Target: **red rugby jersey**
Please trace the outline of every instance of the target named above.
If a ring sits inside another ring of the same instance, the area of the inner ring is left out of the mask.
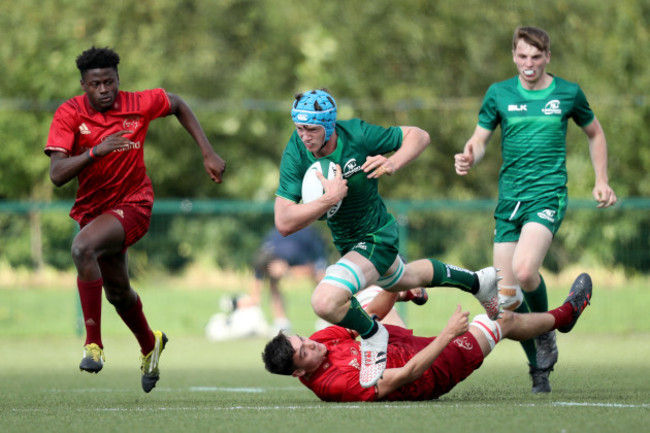
[[[310,339],[325,344],[328,350],[326,359],[317,370],[308,377],[303,376],[299,379],[320,398],[325,401],[351,402],[356,401],[376,401],[375,388],[364,388],[359,384],[360,358],[360,343],[344,328],[331,326],[313,334]],[[429,369],[417,380],[401,387],[386,396],[383,400],[427,400],[434,399],[448,392],[481,365],[483,358],[482,352],[474,337],[468,332],[456,338],[447,346]],[[389,325],[385,325],[389,333],[389,341],[387,361],[387,369],[400,367],[436,338],[429,338],[414,336],[411,330]]]
[[[164,89],[155,89],[136,92],[126,92],[120,91],[112,108],[104,113],[99,112],[92,108],[85,94],[74,97],[62,104],[56,111],[50,129],[47,143],[44,150],[48,155],[52,152],[61,152],[74,156],[84,153],[110,135],[123,130],[134,131],[123,136],[135,143],[132,148],[122,151],[115,151],[86,166],[77,176],[79,184],[75,203],[70,213],[71,217],[80,222],[85,219],[95,217],[121,203],[144,205],[151,207],[153,203],[153,191],[150,180],[146,173],[143,148],[149,123],[154,119],[168,115],[170,110],[170,102]]]

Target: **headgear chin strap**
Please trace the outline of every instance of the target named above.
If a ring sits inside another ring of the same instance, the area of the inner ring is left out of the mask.
[[[337,107],[334,98],[328,93],[322,90],[313,90],[304,93],[294,101],[293,107],[291,112],[293,122],[297,124],[312,125],[317,125],[323,127],[325,131],[325,136],[324,145],[328,141],[335,129],[335,125],[337,112]]]

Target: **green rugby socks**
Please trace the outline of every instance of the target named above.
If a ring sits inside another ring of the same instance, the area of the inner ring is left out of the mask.
[[[350,308],[343,319],[336,325],[357,331],[362,338],[369,338],[377,332],[378,328],[377,324],[366,312],[358,301],[355,296],[352,296]]]
[[[442,286],[458,288],[466,292],[474,294],[478,293],[479,287],[479,282],[475,272],[455,266],[446,264],[434,259],[429,259],[433,265],[434,271],[433,278],[429,287]]]

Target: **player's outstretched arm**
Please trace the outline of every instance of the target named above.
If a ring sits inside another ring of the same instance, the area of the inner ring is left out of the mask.
[[[187,130],[199,147],[204,159],[204,166],[206,171],[212,180],[217,183],[221,183],[226,167],[226,163],[214,150],[194,113],[184,100],[179,96],[168,92],[168,94],[171,106],[170,110],[170,114],[174,114],[178,119],[181,125]]]
[[[469,328],[468,311],[462,312],[460,304],[457,307],[439,336],[407,362],[403,367],[398,368],[386,369],[382,378],[378,383],[378,398],[382,398],[399,387],[412,382],[419,378],[433,363],[451,341],[458,336],[466,332]]]
[[[454,155],[455,169],[458,175],[467,175],[471,167],[481,161],[484,156],[487,144],[492,135],[493,131],[485,129],[477,125],[473,134],[467,142],[464,147],[463,153],[459,153]]]
[[[603,128],[596,117],[590,124],[582,129],[588,137],[591,159],[595,174],[595,185],[592,193],[594,198],[598,203],[598,208],[603,208],[611,206],[617,202],[617,198],[615,193],[609,185],[608,181],[607,158],[608,153],[606,139]]]

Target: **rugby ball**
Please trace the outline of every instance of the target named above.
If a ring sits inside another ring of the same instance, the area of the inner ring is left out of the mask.
[[[333,178],[336,174],[336,164],[326,159],[320,159],[314,163],[309,167],[304,175],[302,183],[302,199],[303,203],[308,203],[321,197],[324,193],[323,185],[318,177],[317,178],[316,172],[321,172],[326,179]],[[340,208],[342,201],[339,201],[338,203],[331,207],[321,219],[327,218],[328,219],[333,217]]]

